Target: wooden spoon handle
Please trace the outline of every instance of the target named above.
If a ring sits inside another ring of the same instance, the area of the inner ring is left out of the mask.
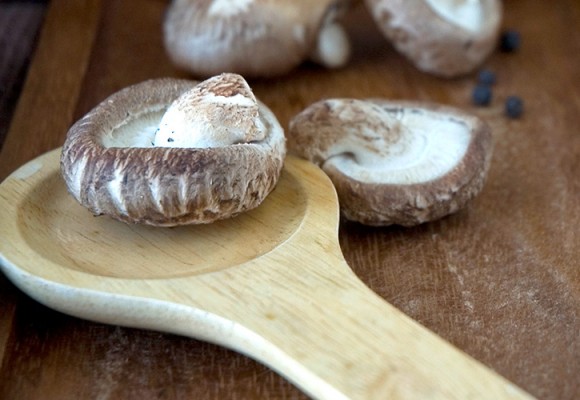
[[[321,399],[484,399],[532,399],[529,395],[497,374],[426,329],[389,304],[365,286],[351,271],[342,257],[327,253],[324,261],[317,259],[315,268],[305,267],[292,267],[287,259],[279,259],[269,271],[272,280],[263,284],[256,282],[248,286],[247,291],[238,291],[240,306],[229,317],[251,332],[237,345],[230,346],[255,358],[272,367],[313,397]],[[252,275],[252,268],[244,268],[245,273]]]

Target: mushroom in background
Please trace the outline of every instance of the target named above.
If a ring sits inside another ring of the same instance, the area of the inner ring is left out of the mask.
[[[376,23],[387,39],[419,69],[425,72],[444,77],[454,77],[470,73],[480,66],[496,47],[499,35],[502,16],[501,0],[365,0],[367,6]]]
[[[419,102],[397,102],[382,100],[328,99],[313,104],[291,119],[288,137],[289,150],[321,167],[331,179],[337,191],[342,214],[348,219],[369,225],[384,226],[393,224],[411,226],[438,219],[459,210],[480,192],[484,184],[490,164],[492,149],[491,133],[488,125],[478,118],[451,107]]]
[[[282,169],[286,152],[284,132],[274,114],[254,96],[244,79],[237,74],[222,74],[201,83],[168,78],[147,81],[125,88],[106,99],[71,127],[64,144],[61,159],[61,170],[69,192],[95,215],[105,214],[123,222],[162,226],[209,223],[231,217],[257,207],[275,187]]]
[[[348,0],[284,0],[280,1],[266,0],[173,0],[169,6],[163,24],[164,42],[167,53],[174,64],[198,76],[210,76],[225,72],[233,72],[248,77],[270,77],[286,73],[308,59],[330,68],[342,67],[349,60],[350,46],[347,35],[338,20],[348,7]]]

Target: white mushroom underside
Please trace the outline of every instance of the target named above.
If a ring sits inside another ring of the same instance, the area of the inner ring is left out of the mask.
[[[477,32],[481,29],[484,23],[484,17],[482,7],[482,2],[487,0],[425,0],[432,10],[449,22],[469,31]]]
[[[161,121],[164,115],[164,110],[145,114],[136,119],[131,120],[113,129],[102,137],[102,144],[105,148],[122,147],[142,148],[163,147],[188,148],[198,148],[223,146],[235,143],[216,143],[212,141],[209,132],[210,127],[209,125],[195,135],[191,135],[191,140],[187,137],[168,144],[166,138],[157,135]],[[261,129],[266,129],[262,121],[260,119],[258,123]],[[203,137],[210,137],[209,141],[203,141]]]
[[[157,147],[184,148],[208,148],[229,146],[236,144],[260,142],[266,138],[267,130],[260,112],[260,106],[243,77],[233,74],[222,74],[202,82],[190,90],[183,93],[168,106],[159,105],[134,115],[127,111],[123,122],[106,130],[101,140],[104,147],[144,148]]]
[[[114,128],[102,137],[102,143],[105,148],[115,147],[126,147],[143,148],[154,147],[153,143],[157,129],[166,109],[145,113],[136,118],[132,118],[125,123]]]
[[[332,166],[341,171],[353,179],[366,183],[405,184],[424,183],[441,177],[458,165],[466,153],[470,139],[470,131],[466,125],[445,115],[429,112],[429,117],[422,113],[404,112],[399,115],[399,122],[414,134],[411,138],[391,144],[376,143],[381,146],[388,146],[388,151],[368,152],[368,141],[364,141],[354,132],[348,136],[350,140],[337,143],[329,152],[333,155],[327,159],[323,166],[325,168]]]

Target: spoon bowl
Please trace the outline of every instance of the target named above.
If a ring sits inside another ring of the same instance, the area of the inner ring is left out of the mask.
[[[162,229],[145,225],[132,225],[121,223],[105,216],[95,217],[70,196],[58,171],[52,171],[31,187],[19,209],[15,210],[18,216],[17,222],[21,237],[39,256],[62,267],[95,275],[123,278],[145,279],[164,278],[201,274],[223,269],[249,261],[271,251],[277,244],[285,241],[297,230],[304,215],[305,204],[301,186],[293,176],[286,173],[283,178],[284,184],[279,186],[274,197],[283,197],[294,206],[285,208],[282,202],[268,201],[267,205],[228,220],[205,225],[193,225]],[[264,224],[263,221],[274,221],[283,214],[284,224]],[[47,162],[55,162],[49,157]],[[29,221],[33,215],[35,220]],[[223,250],[227,242],[227,250]]]

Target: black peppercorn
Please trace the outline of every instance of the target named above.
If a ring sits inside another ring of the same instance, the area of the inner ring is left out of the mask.
[[[514,30],[507,30],[501,34],[500,41],[500,50],[504,52],[514,52],[518,50],[521,44],[521,40],[519,32]]]
[[[506,99],[505,106],[505,112],[508,117],[513,118],[518,118],[522,115],[523,111],[523,102],[521,98],[517,96],[510,96]]]
[[[496,83],[496,75],[493,71],[485,69],[479,72],[478,77],[478,83],[484,85],[492,85]]]
[[[492,91],[490,87],[486,85],[482,85],[480,84],[475,87],[472,93],[472,100],[475,105],[482,106],[486,106],[490,104],[492,99]]]

